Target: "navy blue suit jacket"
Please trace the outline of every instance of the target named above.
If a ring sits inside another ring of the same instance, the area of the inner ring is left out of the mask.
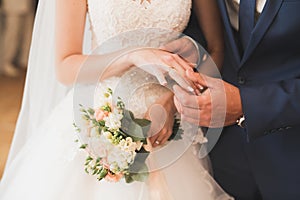
[[[300,38],[300,0],[269,0],[266,4],[263,12],[258,20],[254,29],[248,46],[245,50],[243,55],[239,52],[236,35],[230,24],[224,0],[218,0],[224,23],[225,29],[226,54],[222,74],[223,79],[239,87],[242,100],[243,109],[246,119],[246,131],[250,140],[265,135],[277,133],[284,133],[288,129],[293,129],[300,134]]]
[[[225,0],[217,0],[224,24],[225,44],[225,59],[221,74],[224,80],[236,86],[240,89],[243,110],[246,120],[246,128],[241,128],[236,125],[225,127],[217,143],[210,154],[215,178],[226,191],[238,199],[256,200],[265,199],[279,200],[284,199],[293,200],[300,199],[300,78],[300,0],[268,0],[263,11],[256,24],[247,47],[242,55],[239,50],[238,35],[231,25],[227,13]],[[189,32],[198,32],[191,25]]]

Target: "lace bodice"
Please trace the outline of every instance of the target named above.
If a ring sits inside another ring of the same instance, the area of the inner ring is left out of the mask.
[[[92,43],[94,48],[98,46],[108,39],[127,31],[144,28],[157,28],[175,31],[178,32],[182,32],[186,26],[189,20],[191,9],[191,0],[153,0],[149,1],[145,0],[144,1],[138,0],[88,0],[88,11],[92,34]]]
[[[98,48],[93,53],[104,53],[113,51],[130,46],[146,46],[157,47],[174,38],[185,29],[190,17],[191,9],[191,0],[131,0],[88,0],[88,10],[91,27],[93,49]],[[122,97],[123,101],[132,100],[127,105],[130,110],[134,112],[136,116],[143,117],[148,107],[163,93],[167,90],[158,84],[152,84],[157,82],[156,78],[141,70],[133,69],[123,75],[121,79],[110,81],[111,86],[113,82],[121,82],[122,84],[118,86],[117,96]]]

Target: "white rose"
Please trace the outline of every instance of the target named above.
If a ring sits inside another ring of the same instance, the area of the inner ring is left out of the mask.
[[[113,135],[112,134],[111,132],[107,131],[103,131],[103,136],[107,139],[111,139]]]
[[[109,113],[109,116],[104,118],[105,122],[105,126],[108,127],[109,130],[112,131],[119,130],[117,129],[121,128],[121,120],[123,116],[120,114],[116,112],[118,111],[113,111],[115,112]]]

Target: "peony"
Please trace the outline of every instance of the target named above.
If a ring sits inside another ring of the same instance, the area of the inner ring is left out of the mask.
[[[109,112],[105,111],[104,111],[101,109],[96,109],[94,114],[94,118],[95,117],[97,121],[101,121],[102,120],[109,115]]]
[[[107,181],[112,182],[118,182],[123,176],[123,174],[121,173],[111,174],[113,173],[109,172],[108,173],[105,178]]]
[[[134,160],[136,153],[134,152],[130,152],[122,151],[120,148],[116,147],[112,149],[111,148],[109,155],[108,153],[107,159],[108,163],[110,163],[112,168],[114,168],[114,165],[118,166],[121,170],[127,169],[129,166]]]
[[[90,138],[89,145],[90,147],[96,155],[98,157],[102,158],[106,157],[108,152],[107,147],[107,146],[103,141],[101,137],[100,138],[96,138],[92,137],[94,138]]]

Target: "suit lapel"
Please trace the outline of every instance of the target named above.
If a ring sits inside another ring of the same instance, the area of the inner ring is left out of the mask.
[[[236,41],[235,40],[234,34],[232,28],[228,14],[227,9],[227,7],[225,3],[225,0],[218,0],[219,4],[220,11],[222,16],[226,32],[226,33],[228,37],[226,42],[229,43],[230,49],[231,50],[233,54],[233,58],[236,63],[235,67],[236,66],[238,66],[241,60],[241,58]]]
[[[256,24],[256,25],[253,30],[250,40],[242,58],[242,60],[240,64],[240,68],[242,66],[252,53],[259,43],[263,37],[265,33],[273,21],[281,6],[283,0],[268,0],[263,11]]]

